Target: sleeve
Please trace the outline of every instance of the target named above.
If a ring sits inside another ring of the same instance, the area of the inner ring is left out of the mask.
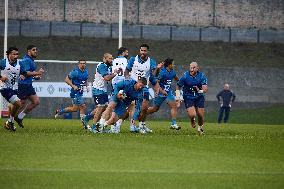
[[[0,61],[0,70],[4,70],[6,66],[6,62],[4,58],[3,60]]]
[[[135,60],[135,57],[131,57],[128,61],[126,68],[127,70],[131,71]]]
[[[20,66],[20,71],[21,73],[25,73],[30,70],[29,63],[27,60],[28,59],[24,59],[19,62]]]
[[[216,96],[217,99],[220,103],[220,99],[222,91],[220,91]]]
[[[150,59],[150,70],[152,70],[156,69],[157,65],[156,66],[156,61],[154,59]]]
[[[201,84],[203,85],[207,85],[208,84],[208,80],[206,76],[204,74],[202,75]]]
[[[234,102],[236,97],[234,93],[232,91],[232,102]]]
[[[177,83],[177,84],[179,87],[183,87],[184,85],[185,79],[184,74],[179,80]]]
[[[77,70],[72,70],[68,75],[69,78],[72,79],[76,78],[78,75],[78,74]]]
[[[117,83],[118,84],[113,85],[113,91],[114,89],[113,93],[115,97],[119,92],[121,90],[124,88],[125,81],[121,81]]]
[[[109,74],[108,69],[104,64],[101,64],[98,68],[97,70],[99,74],[103,75],[101,76],[103,77]]]

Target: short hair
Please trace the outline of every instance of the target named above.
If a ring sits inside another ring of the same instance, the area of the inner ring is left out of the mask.
[[[119,48],[117,53],[119,54],[117,55],[120,55],[127,50],[129,50],[125,47],[121,47]]]
[[[142,44],[141,43],[140,48],[142,47],[146,47],[148,51],[150,48],[148,44]]]
[[[138,82],[139,80],[142,84],[147,85],[147,81],[146,77],[138,77]]]
[[[37,46],[34,45],[28,45],[27,47],[27,51],[32,49]]]
[[[6,55],[8,55],[12,53],[12,51],[15,51],[13,50],[18,51],[18,48],[16,47],[9,47],[6,52]]]
[[[78,62],[78,64],[83,61],[83,62],[87,62],[86,61],[85,59],[79,59]]]
[[[164,60],[164,67],[167,67],[172,64],[174,59],[168,58]]]

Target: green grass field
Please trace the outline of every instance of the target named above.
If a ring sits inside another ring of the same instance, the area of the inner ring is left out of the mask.
[[[25,129],[18,128],[14,133],[0,128],[0,188],[124,188],[237,188],[284,188],[284,125],[238,124],[226,124],[218,125],[214,123],[206,123],[206,134],[200,137],[193,129],[189,128],[189,122],[179,123],[183,127],[179,132],[168,129],[168,121],[149,121],[148,125],[153,129],[154,133],[146,135],[128,133],[128,123],[124,123],[121,134],[93,134],[81,129],[79,120],[25,119]]]

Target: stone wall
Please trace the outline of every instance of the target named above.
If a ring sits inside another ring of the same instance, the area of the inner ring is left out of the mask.
[[[279,29],[283,30],[284,22],[284,1],[282,0],[202,0],[124,0],[124,5],[123,18],[125,22],[131,24],[154,25],[167,25],[188,26],[203,27],[212,26],[229,28],[244,28]],[[17,20],[61,21],[78,22],[107,23],[118,23],[118,15],[119,1],[107,0],[56,0],[9,0],[9,18]],[[0,0],[0,19],[4,19],[4,0]]]

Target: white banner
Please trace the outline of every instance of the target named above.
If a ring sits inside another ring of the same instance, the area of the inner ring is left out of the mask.
[[[36,92],[39,97],[70,97],[70,95],[71,87],[64,82],[33,82],[33,87],[34,87]],[[84,92],[83,97],[90,98],[92,98],[92,83],[90,83],[88,84],[89,92],[85,91]],[[151,100],[154,96],[154,92],[152,88],[149,89],[150,93],[150,98]]]
[[[34,87],[36,92],[39,97],[70,97],[70,95],[71,87],[64,82],[33,82],[33,87]],[[91,98],[92,96],[91,87],[91,83],[89,83],[89,92],[85,91],[83,96],[86,97]]]

